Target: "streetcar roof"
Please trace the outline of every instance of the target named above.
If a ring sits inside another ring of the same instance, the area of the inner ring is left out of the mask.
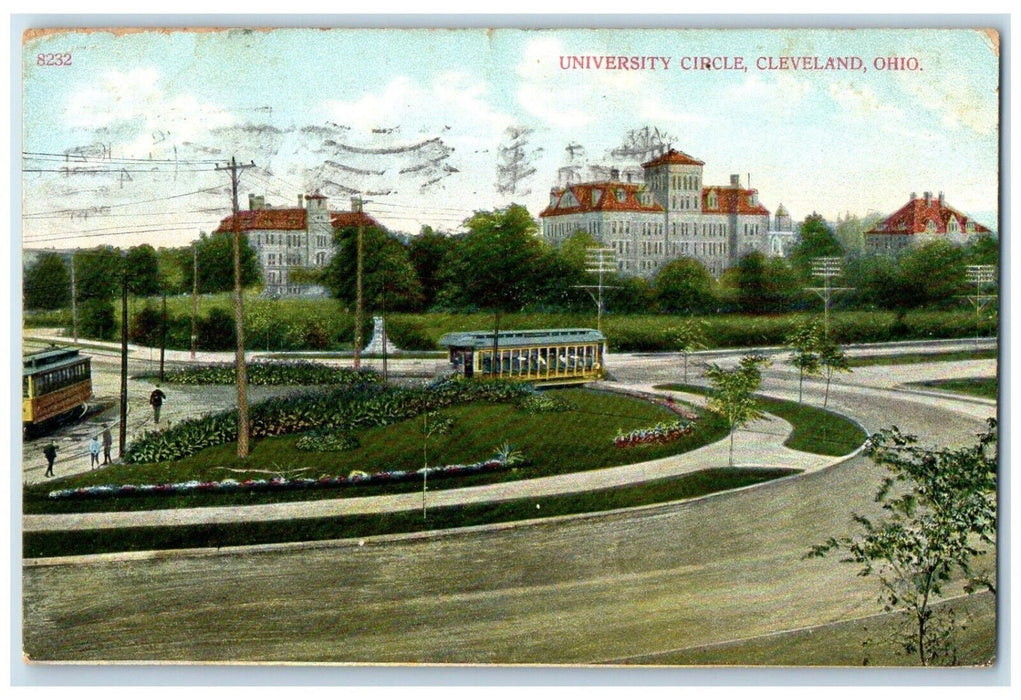
[[[500,347],[520,347],[550,345],[565,345],[595,343],[605,342],[605,336],[595,329],[574,328],[576,329],[544,329],[500,331],[497,340]],[[493,344],[494,335],[493,331],[471,331],[444,334],[440,339],[438,344],[449,347],[487,348]]]
[[[79,350],[74,348],[54,348],[23,356],[23,375],[30,375],[75,364],[88,358],[79,357]]]

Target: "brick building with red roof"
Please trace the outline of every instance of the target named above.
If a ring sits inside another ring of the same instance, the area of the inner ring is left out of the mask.
[[[738,176],[732,174],[730,186],[705,186],[702,180],[704,162],[671,148],[643,165],[644,183],[621,182],[618,170],[612,170],[610,180],[575,184],[551,189],[549,205],[539,214],[546,240],[557,245],[577,231],[584,231],[615,251],[619,272],[651,278],[666,262],[681,256],[696,258],[715,276],[736,265],[740,257],[752,251],[774,254],[783,247],[770,244],[770,212],[758,201],[757,190],[741,188]]]
[[[864,234],[866,249],[869,253],[895,254],[906,247],[934,240],[945,240],[958,244],[967,243],[972,237],[985,233],[991,233],[991,230],[946,204],[943,192],[934,199],[931,192],[925,192],[920,199],[912,192],[908,203]]]
[[[290,272],[296,268],[313,269],[324,267],[333,255],[333,229],[359,225],[382,228],[376,220],[362,211],[360,199],[352,198],[352,211],[329,211],[326,197],[318,193],[310,195],[298,195],[298,206],[293,208],[267,206],[264,196],[249,195],[249,209],[238,213],[239,227],[256,253],[262,274],[265,294],[276,296],[320,296],[327,293],[321,286],[295,283],[290,278]],[[233,231],[234,219],[232,215],[223,219],[214,233],[229,233]]]

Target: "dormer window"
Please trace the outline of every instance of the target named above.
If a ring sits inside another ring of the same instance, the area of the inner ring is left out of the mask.
[[[956,233],[960,232],[960,226],[956,218],[957,217],[951,217],[948,223],[948,233]]]
[[[709,209],[718,209],[718,199],[717,194],[714,190],[709,192],[707,199],[707,205]]]
[[[926,226],[926,232],[931,234],[936,233],[937,229],[936,223],[930,219]]]
[[[623,203],[626,198],[626,192],[622,189],[617,189],[615,193],[617,201]]]
[[[975,230],[975,226],[974,222],[970,221],[969,220],[966,224],[966,231],[972,234]]]
[[[601,191],[597,189],[592,190],[591,200],[592,206],[597,205],[600,197]]]

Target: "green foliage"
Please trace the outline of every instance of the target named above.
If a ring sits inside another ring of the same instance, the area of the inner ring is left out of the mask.
[[[363,307],[370,311],[383,309],[408,311],[421,308],[423,296],[422,287],[410,258],[408,250],[400,240],[380,228],[371,226],[362,228],[363,264]],[[335,230],[334,237],[336,252],[322,272],[322,279],[333,296],[352,309],[356,303],[357,293],[358,227],[350,226]]]
[[[737,268],[736,279],[738,287],[737,302],[741,312],[755,314],[776,313],[788,311],[798,302],[802,295],[800,282],[794,269],[783,258],[768,258],[761,253],[756,251],[742,257]]]
[[[90,298],[79,305],[79,328],[83,336],[104,340],[113,340],[117,330],[113,305],[110,301],[96,298]]]
[[[538,414],[557,413],[575,409],[575,407],[571,402],[556,394],[549,392],[534,392],[525,396],[517,402],[517,406],[523,411],[533,415]]]
[[[108,300],[120,295],[123,282],[122,277],[124,266],[120,251],[110,246],[103,246],[89,250],[79,251],[74,254],[74,261],[76,277],[77,297],[79,302],[91,299]]]
[[[374,371],[367,369],[354,370],[308,361],[276,362],[261,361],[248,363],[246,374],[249,384],[271,386],[300,385],[333,385],[367,383],[382,383],[382,377]],[[165,373],[165,382],[173,384],[198,385],[233,385],[236,380],[234,363],[221,363],[204,365],[187,366]]]
[[[753,396],[761,383],[761,368],[769,364],[768,358],[756,355],[746,355],[741,358],[737,367],[728,369],[714,363],[708,365],[705,373],[711,384],[707,405],[709,410],[723,417],[729,426],[730,434],[730,451],[729,466],[733,467],[733,437],[736,429],[763,415]]]
[[[841,347],[830,340],[823,338],[818,347],[818,362],[826,378],[826,386],[823,407],[827,407],[829,390],[832,378],[835,373],[846,373],[852,371],[847,356]]]
[[[454,380],[438,383],[428,388],[412,389],[383,385],[376,381],[342,385],[329,390],[267,400],[250,407],[250,435],[253,439],[304,432],[315,429],[344,430],[386,426],[446,407],[474,402],[513,402],[531,391],[527,385],[497,380]],[[180,422],[165,431],[145,433],[128,447],[124,461],[131,463],[172,461],[191,455],[208,447],[236,440],[236,409]]]
[[[946,241],[938,240],[907,249],[899,258],[899,268],[909,295],[907,301],[911,307],[943,304],[954,301],[956,296],[964,293],[966,286],[966,263],[964,249]]]
[[[688,363],[690,354],[697,351],[707,349],[707,323],[702,319],[684,319],[674,331],[674,339],[684,358],[683,366],[684,370],[683,381],[688,382]]]
[[[821,368],[819,353],[823,335],[823,330],[817,322],[809,322],[798,325],[785,339],[785,343],[792,351],[790,358],[791,364],[799,369],[799,405],[802,401],[803,381],[805,374],[813,375],[819,372]]]
[[[926,448],[919,445],[916,437],[902,434],[895,426],[871,436],[865,453],[889,471],[876,494],[876,501],[883,506],[884,516],[881,521],[855,514],[854,521],[862,529],[857,535],[834,538],[812,548],[807,556],[824,556],[832,550],[845,551],[845,562],[859,564],[861,576],[874,576],[880,583],[885,611],[908,610],[911,620],[897,635],[903,649],[924,665],[949,665],[957,663],[954,634],[957,623],[950,606],[933,605],[955,575],[964,576],[967,593],[982,588],[995,593],[994,581],[986,574],[972,570],[972,561],[994,542],[997,524],[996,505],[997,480],[997,422],[992,418],[974,445],[962,448]]]
[[[161,341],[163,320],[162,312],[147,304],[132,317],[129,326],[129,340],[134,343],[152,347],[158,346]]]
[[[437,232],[427,226],[423,226],[419,235],[414,237],[409,244],[408,255],[421,286],[422,300],[422,307],[428,309],[436,303],[443,284],[443,271],[457,244],[453,236]]]
[[[833,231],[823,217],[817,214],[812,214],[806,218],[799,227],[798,236],[798,241],[791,252],[790,257],[795,269],[800,273],[802,277],[807,279],[810,275],[812,260],[818,257],[842,257],[844,252]]]
[[[690,314],[712,312],[716,303],[715,280],[701,262],[692,258],[682,257],[670,261],[660,269],[655,278],[654,285],[656,299],[660,310],[671,313]]]
[[[222,308],[212,308],[205,318],[197,319],[197,344],[201,349],[210,350],[228,350],[236,347],[235,321],[233,314]]]
[[[129,293],[138,296],[152,296],[160,293],[162,286],[159,274],[159,262],[156,251],[151,245],[144,244],[128,249],[124,263],[127,276]]]
[[[23,284],[23,301],[25,309],[51,310],[58,309],[71,304],[70,270],[63,257],[56,253],[43,253],[30,265],[25,268]]]
[[[308,452],[340,452],[356,449],[361,445],[358,437],[349,431],[333,431],[313,430],[300,437],[295,443],[295,449]]]
[[[234,289],[234,233],[215,233],[211,235],[203,234],[196,243],[198,259],[198,292],[202,294],[230,291]],[[240,239],[241,280],[243,288],[261,283],[261,276],[256,253],[249,243],[247,237],[242,235]],[[180,262],[184,288],[189,291],[193,288],[194,267],[191,255],[181,255]]]
[[[992,265],[999,268],[999,245],[997,237],[991,233],[982,233],[972,238],[965,247],[965,255],[967,264],[974,265]]]

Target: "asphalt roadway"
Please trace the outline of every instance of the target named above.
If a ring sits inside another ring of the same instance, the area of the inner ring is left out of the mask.
[[[852,619],[879,612],[874,583],[832,558],[804,560],[806,550],[826,537],[848,532],[852,512],[870,513],[880,473],[868,459],[856,457],[799,477],[693,501],[631,511],[460,532],[299,545],[29,563],[23,570],[24,650],[35,660],[515,664],[661,663],[678,650]],[[872,430],[894,424],[932,444],[969,443],[996,409],[993,403],[895,386],[903,382],[935,378],[996,375],[996,362],[990,361],[859,368],[830,387],[830,406]],[[610,365],[616,381],[636,388],[681,378],[677,357],[634,357]],[[797,376],[779,363],[767,371],[764,390],[771,395],[796,398]],[[806,400],[817,405],[822,402],[822,384],[806,382]]]

